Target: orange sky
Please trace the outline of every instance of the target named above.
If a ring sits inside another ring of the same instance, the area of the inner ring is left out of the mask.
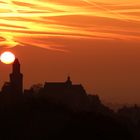
[[[114,0],[41,0],[0,0],[0,44],[1,52],[5,50],[10,50],[18,56],[22,64],[22,70],[25,76],[25,87],[29,87],[29,85],[47,80],[50,81],[63,81],[67,75],[70,74],[74,82],[83,84],[88,92],[98,94],[105,102],[119,102],[140,103],[140,23],[140,4],[139,0],[124,0],[122,1]],[[8,77],[11,67],[0,63],[0,81],[1,85]],[[41,71],[40,76],[38,73]]]

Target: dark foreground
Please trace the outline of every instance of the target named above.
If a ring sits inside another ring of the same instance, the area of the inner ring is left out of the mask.
[[[34,139],[43,140],[62,139],[69,140],[77,140],[82,139],[89,140],[87,139],[100,140],[134,140],[139,139],[138,133],[140,129],[139,124],[135,125],[128,120],[120,113],[106,112],[90,111],[84,110],[74,111],[68,108],[63,105],[50,103],[45,100],[41,99],[35,100],[37,99],[28,99],[30,100],[23,101],[10,105],[1,106],[0,113],[0,140],[36,140]]]

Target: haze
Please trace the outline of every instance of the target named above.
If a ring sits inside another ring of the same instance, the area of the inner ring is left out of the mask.
[[[64,81],[68,75],[70,75],[74,83],[81,83],[90,94],[98,94],[105,102],[130,103],[139,103],[140,99],[140,17],[140,4],[139,0],[125,0],[121,1],[115,0],[57,0],[23,0],[19,1],[15,0],[0,0],[0,43],[1,53],[5,50],[11,50],[19,59],[22,66],[22,71],[24,74],[25,87],[28,87],[35,83],[42,83],[45,81]],[[8,75],[11,70],[11,66],[0,63],[0,80],[1,86],[8,79]]]

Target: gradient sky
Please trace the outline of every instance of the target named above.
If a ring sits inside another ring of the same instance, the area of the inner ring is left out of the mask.
[[[140,0],[124,0],[120,1],[116,0],[43,0],[0,0],[0,52],[7,50],[12,51],[20,59],[22,66],[22,72],[24,73],[25,87],[28,87],[34,83],[38,83],[46,81],[64,81],[68,75],[70,75],[74,83],[79,83],[83,84],[88,93],[99,95],[103,101],[107,102],[122,103],[140,103]],[[4,81],[8,80],[8,75],[11,70],[11,65],[5,65],[0,62],[0,83],[2,87]]]

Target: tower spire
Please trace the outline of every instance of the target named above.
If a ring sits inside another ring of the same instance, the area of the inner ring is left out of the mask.
[[[13,64],[13,68],[12,72],[16,74],[16,73],[20,73],[20,64],[18,58],[16,58]]]
[[[70,76],[68,76],[67,79],[66,84],[70,86],[72,85],[72,82]]]
[[[12,89],[15,94],[19,94],[23,92],[23,75],[20,71],[20,64],[18,59],[17,57],[13,63],[12,68],[12,73],[10,75],[10,81],[12,88]]]

